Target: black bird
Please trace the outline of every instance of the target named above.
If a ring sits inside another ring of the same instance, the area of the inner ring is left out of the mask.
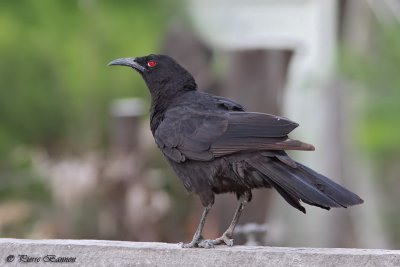
[[[346,207],[364,202],[360,197],[324,176],[290,158],[284,150],[314,150],[313,146],[297,140],[289,139],[288,134],[299,125],[286,118],[257,112],[246,112],[241,105],[227,98],[211,95],[197,90],[196,82],[190,73],[169,56],[163,55],[150,55],[145,57],[131,58],[123,58],[112,61],[109,65],[128,66],[140,73],[146,83],[151,95],[150,126],[156,143],[188,191],[197,194],[205,208],[198,227],[191,242],[181,246],[186,247],[210,247],[221,244],[233,245],[233,232],[239,217],[246,203],[252,200],[251,190],[257,188],[274,188],[290,205],[306,214],[306,210],[299,201],[328,210],[332,207]],[[240,202],[230,225],[220,238],[213,240],[203,240],[202,231],[206,217],[214,202],[215,194],[235,193]]]

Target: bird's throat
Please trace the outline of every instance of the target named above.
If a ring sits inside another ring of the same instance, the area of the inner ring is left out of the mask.
[[[151,95],[151,105],[150,114],[151,124],[151,128],[153,135],[164,117],[166,111],[169,106],[174,103],[179,102],[179,98],[185,94],[189,92],[197,90],[197,86],[193,78],[191,76],[190,79],[175,80],[173,81],[166,79],[157,81],[155,84],[154,81],[150,83],[146,81],[148,87]]]

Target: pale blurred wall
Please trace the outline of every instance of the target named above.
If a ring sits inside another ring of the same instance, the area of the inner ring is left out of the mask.
[[[351,116],[351,110],[346,109],[349,104],[345,89],[338,79],[336,72],[338,11],[338,0],[320,1],[316,0],[254,1],[211,1],[189,0],[188,10],[197,34],[217,53],[225,52],[279,49],[287,49],[295,51],[290,66],[283,104],[284,115],[301,124],[291,136],[314,144],[317,148],[315,152],[307,153],[298,153],[293,155],[300,161],[352,189],[362,196],[370,194],[367,189],[373,187],[368,177],[368,169],[364,170],[363,175],[358,175],[348,166],[354,163],[346,156],[352,148],[345,136],[351,136],[351,128],[346,127],[356,118]],[[267,243],[281,245],[332,247],[338,246],[347,247],[387,247],[378,215],[369,216],[368,210],[373,213],[378,209],[374,199],[368,199],[369,204],[342,210],[333,210],[329,212],[309,206],[305,217],[289,206],[275,193],[275,198],[272,202],[272,212],[268,213],[267,222],[270,226],[270,232],[267,238]],[[373,238],[362,238],[371,231]],[[368,225],[365,221],[373,222]]]

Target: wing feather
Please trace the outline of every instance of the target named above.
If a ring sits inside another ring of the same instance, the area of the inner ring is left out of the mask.
[[[285,150],[314,150],[313,146],[297,140],[289,139],[287,135],[289,133],[298,126],[298,124],[282,117],[267,114],[252,112],[246,112],[206,111],[200,112],[187,107],[180,107],[171,109],[167,112],[163,121],[156,130],[155,137],[157,145],[163,150],[166,155],[175,161],[181,162],[187,159],[207,161],[214,158],[242,151]]]

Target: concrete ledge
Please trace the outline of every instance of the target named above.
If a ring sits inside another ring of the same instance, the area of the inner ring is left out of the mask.
[[[0,239],[0,266],[51,266],[55,265],[70,266],[181,266],[274,266],[349,266],[353,267],[360,266],[400,266],[400,251],[367,249],[352,249],[300,248],[268,247],[258,247],[236,246],[229,248],[224,246],[213,249],[183,249],[176,244],[89,240],[35,240],[13,239]]]

